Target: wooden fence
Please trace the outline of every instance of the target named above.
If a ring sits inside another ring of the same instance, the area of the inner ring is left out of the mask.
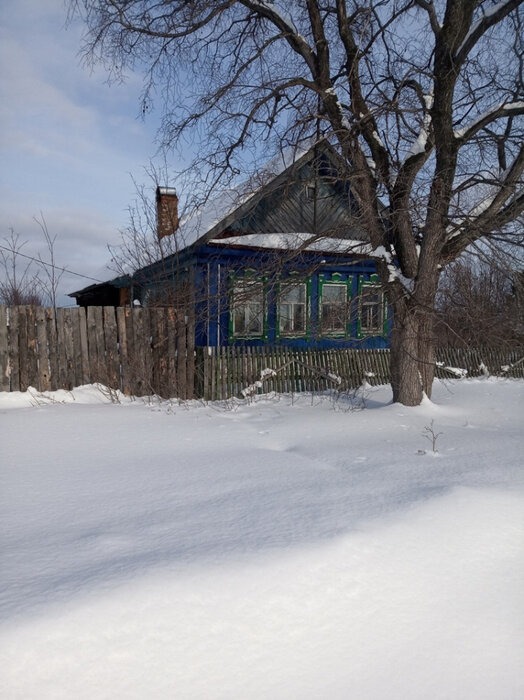
[[[171,309],[156,309],[99,307],[56,309],[38,307],[26,306],[10,307],[0,306],[0,391],[25,391],[29,386],[41,391],[68,389],[87,383],[99,383],[122,390],[126,394],[139,396],[153,394],[191,399],[194,395],[194,325],[188,317]]]
[[[298,350],[283,347],[233,348],[197,348],[197,367],[196,385],[199,396],[209,400],[224,399],[234,396],[249,396],[256,393],[277,392],[324,391],[328,389],[348,390],[359,387],[364,381],[373,386],[390,382],[389,363],[389,350],[365,349]],[[454,378],[465,375],[471,377],[481,376],[485,374],[524,378],[524,348],[512,350],[444,348],[437,350],[437,361],[436,376],[440,378]]]
[[[197,385],[200,395],[206,399],[223,399],[233,396],[249,396],[256,393],[275,391],[279,392],[324,391],[331,388],[343,390],[360,386],[365,379],[377,384],[389,382],[389,350],[340,349],[334,350],[306,350],[281,347],[267,347],[251,348],[233,347],[229,348],[197,348]]]
[[[389,350],[340,349],[316,351],[274,347],[194,348],[194,324],[191,318],[171,308],[158,309],[99,307],[55,309],[28,306],[8,307],[0,306],[0,391],[25,391],[30,386],[39,391],[69,389],[82,384],[98,382],[133,396],[156,394],[165,397],[219,399],[271,391],[282,392],[321,391],[331,388],[345,390],[358,387],[365,381],[372,385],[389,382]],[[524,350],[468,349],[450,349],[437,350],[437,377],[452,378],[465,369],[469,377],[489,374],[524,378]]]

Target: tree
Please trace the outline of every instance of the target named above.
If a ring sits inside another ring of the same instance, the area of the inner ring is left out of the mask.
[[[524,339],[522,328],[524,317],[524,306],[518,292],[520,275],[506,256],[496,260],[470,255],[462,257],[448,265],[441,278],[437,304],[437,322],[436,327],[437,343],[442,346],[465,347],[521,347]]]
[[[24,264],[20,264],[21,252],[26,242],[20,241],[20,236],[11,229],[9,236],[3,237],[3,243],[0,247],[0,303],[8,306],[25,305],[42,305],[42,299],[40,291],[41,283],[38,273],[34,268],[34,260],[30,259]]]
[[[40,212],[40,218],[34,217],[34,220],[41,230],[46,245],[48,260],[43,260],[41,253],[38,254],[38,259],[43,272],[40,281],[40,286],[42,294],[46,297],[53,308],[57,309],[57,294],[60,281],[66,269],[56,265],[55,250],[55,246],[57,235],[52,236],[48,228],[47,223],[42,212]]]
[[[22,251],[28,241],[22,241],[19,234],[10,228],[10,235],[3,238],[3,243],[0,247],[0,303],[8,305],[33,305],[40,306],[47,302],[56,310],[58,286],[63,275],[67,270],[62,267],[56,265],[55,252],[56,235],[52,236],[48,228],[44,215],[40,211],[40,218],[34,217],[35,222],[41,230],[46,246],[48,260],[44,260],[40,251],[37,258],[31,256]]]
[[[523,83],[522,0],[298,0],[294,3],[259,0],[73,0],[71,8],[86,20],[85,59],[105,62],[114,77],[123,78],[126,68],[146,70],[142,109],[145,114],[158,96],[163,102],[162,144],[172,149],[189,136],[199,144],[191,172],[200,175],[209,188],[234,178],[248,163],[254,168],[259,156],[321,134],[336,146],[345,164],[360,208],[361,224],[370,239],[381,280],[393,312],[391,372],[394,401],[416,406],[425,392],[429,397],[434,375],[434,325],[436,296],[441,272],[479,238],[492,243],[520,237],[519,229],[512,225],[524,207]]]

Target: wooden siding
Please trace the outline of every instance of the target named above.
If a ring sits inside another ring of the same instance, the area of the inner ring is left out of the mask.
[[[336,184],[333,176],[329,177],[326,171],[317,172],[309,162],[296,172],[291,172],[287,180],[272,192],[270,187],[263,198],[245,215],[230,225],[230,231],[242,233],[263,233],[270,232],[287,233],[300,232],[363,240],[365,237],[351,213],[351,203],[348,189],[342,184]],[[306,193],[306,183],[316,183],[316,194],[313,201],[309,200]]]

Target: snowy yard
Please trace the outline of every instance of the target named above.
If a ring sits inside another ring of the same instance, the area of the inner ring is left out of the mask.
[[[94,387],[55,393],[53,403],[35,399],[29,394],[0,394],[1,661],[0,692],[3,699],[348,700],[516,700],[524,697],[524,381],[483,379],[437,384],[432,402],[412,409],[389,404],[389,388],[370,389],[366,410],[348,411],[345,403],[310,396],[270,398],[232,408],[201,405],[185,406],[124,401],[115,405]],[[430,423],[439,435],[436,455],[422,433]]]

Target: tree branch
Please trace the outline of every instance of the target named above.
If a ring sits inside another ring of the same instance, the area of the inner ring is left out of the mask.
[[[495,190],[486,196],[472,208],[469,214],[457,229],[448,231],[447,241],[443,249],[442,257],[446,262],[457,257],[468,244],[499,230],[509,223],[517,218],[524,209],[524,190],[514,192],[521,180],[524,169],[524,145],[522,145],[510,168],[506,172],[502,180],[491,188]],[[514,194],[513,198],[508,203],[507,200]]]
[[[238,0],[238,2],[259,16],[268,20],[275,26],[292,49],[305,60],[313,77],[316,77],[316,65],[315,54],[303,36],[299,34],[292,22],[281,14],[272,3],[267,3],[262,0]]]
[[[420,7],[426,11],[428,15],[430,21],[430,25],[435,36],[439,34],[441,29],[436,12],[434,5],[432,0],[414,0],[414,4]]]
[[[510,117],[524,114],[524,101],[518,101],[510,103],[502,103],[483,113],[467,126],[454,130],[454,134],[456,142],[459,147],[466,143],[479,131],[490,124],[497,119],[501,118]]]
[[[489,28],[497,24],[521,4],[523,0],[504,0],[491,7],[486,13],[483,18],[473,23],[470,28],[466,36],[456,51],[455,60],[458,65],[461,65],[482,36],[484,35]]]

